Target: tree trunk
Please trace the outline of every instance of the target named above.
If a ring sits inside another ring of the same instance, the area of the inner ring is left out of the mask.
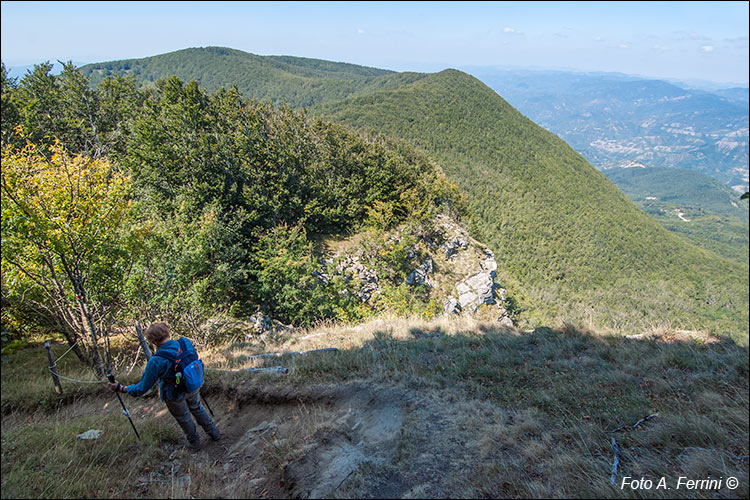
[[[66,274],[72,284],[77,307],[81,320],[81,325],[86,334],[90,337],[92,343],[91,348],[93,367],[99,377],[104,377],[106,373],[101,354],[98,347],[98,332],[88,307],[86,291],[77,261],[75,260],[71,264],[65,254],[58,254]]]
[[[99,377],[104,377],[106,373],[102,357],[98,347],[98,338],[96,326],[93,322],[84,297],[80,297],[78,301],[83,323],[87,333],[90,337],[92,342],[92,351],[94,368]]]
[[[81,339],[77,337],[75,333],[70,332],[68,328],[61,328],[63,335],[64,335],[69,346],[73,352],[81,362],[87,365],[91,364],[89,359],[81,348],[79,344]]]
[[[88,307],[85,294],[83,288],[78,280],[74,280],[74,289],[76,296],[76,301],[80,313],[82,326],[84,330],[91,340],[91,348],[93,367],[99,377],[104,377],[106,371],[104,365],[102,357],[98,347],[98,332]]]
[[[63,390],[59,380],[58,375],[56,369],[56,363],[53,357],[51,352],[50,341],[48,340],[44,342],[44,347],[46,348],[49,365],[49,367],[55,388],[55,390],[58,394],[62,394]]]
[[[104,377],[106,373],[102,356],[99,350],[98,343],[99,333],[88,306],[86,291],[81,279],[73,275],[68,271],[70,277],[73,284],[77,302],[81,317],[81,321],[87,334],[91,337],[92,347],[93,367],[99,377]]]

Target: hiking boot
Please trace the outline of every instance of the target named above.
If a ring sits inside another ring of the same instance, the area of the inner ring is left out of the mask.
[[[201,450],[201,445],[199,440],[197,440],[193,442],[187,441],[185,445],[185,446],[188,450],[197,452]]]
[[[209,433],[210,438],[214,441],[217,441],[221,438],[221,434],[219,430],[217,429],[215,429],[215,431],[211,433]]]

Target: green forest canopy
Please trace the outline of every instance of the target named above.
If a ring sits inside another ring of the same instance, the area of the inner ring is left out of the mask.
[[[597,324],[621,327],[672,322],[689,327],[707,327],[746,338],[748,313],[748,266],[733,262],[692,245],[663,228],[626,198],[617,188],[563,141],[530,121],[477,79],[456,70],[446,70],[392,90],[383,90],[317,106],[311,111],[330,120],[346,123],[364,130],[378,130],[408,141],[440,163],[448,177],[466,194],[479,239],[488,243],[495,252],[499,265],[524,305],[540,322],[562,317],[594,318]]]
[[[248,76],[262,67],[274,69],[263,73],[259,86],[253,87],[251,76],[237,81],[252,97],[309,107],[312,114],[403,139],[442,165],[447,177],[463,190],[474,215],[474,233],[493,248],[501,266],[500,275],[526,311],[526,318],[532,322],[548,322],[563,318],[591,321],[595,325],[631,329],[657,324],[676,324],[690,328],[706,328],[746,338],[748,313],[747,267],[691,245],[656,224],[564,142],[529,121],[478,80],[453,69],[433,75],[406,73],[355,71],[349,66],[331,62],[324,73],[316,73],[321,62],[293,57],[294,64],[279,65],[279,59],[232,52],[232,57],[243,57]],[[215,48],[195,49],[131,62],[130,72],[143,78],[141,65],[181,54],[172,64],[187,66],[197,53],[207,65]],[[216,58],[216,75],[231,70]],[[86,71],[98,71],[93,64]]]
[[[117,300],[124,316],[168,319],[174,324],[195,325],[215,314],[247,316],[261,308],[281,320],[307,325],[323,318],[355,318],[367,313],[342,282],[317,280],[314,274],[322,269],[314,250],[313,240],[320,234],[347,234],[361,230],[378,206],[393,215],[391,223],[423,220],[445,210],[460,214],[462,200],[456,188],[448,183],[438,166],[402,141],[377,134],[363,134],[290,109],[249,100],[233,89],[221,89],[212,93],[172,76],[146,88],[138,88],[134,78],[113,76],[92,90],[80,72],[68,65],[60,76],[49,75],[50,65],[41,65],[19,82],[8,79],[3,65],[3,150],[13,154],[30,142],[49,153],[59,139],[71,155],[110,159],[113,169],[129,178],[132,206],[130,231],[141,239],[141,253],[122,285],[124,290]],[[3,259],[3,303],[14,318],[30,318],[24,299],[34,282],[6,281],[6,263]],[[7,237],[24,238],[23,227],[6,214],[6,198],[12,188],[3,178],[3,249]],[[54,326],[54,318],[46,317],[39,322]]]

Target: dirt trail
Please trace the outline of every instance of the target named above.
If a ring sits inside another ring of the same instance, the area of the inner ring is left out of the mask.
[[[363,463],[378,464],[392,463],[396,457],[405,411],[410,401],[405,391],[354,384],[340,386],[312,387],[284,394],[274,394],[240,391],[236,400],[217,413],[217,423],[223,432],[221,447],[206,446],[205,451],[223,467],[227,481],[226,496],[266,496],[275,497],[317,498],[332,495]]]
[[[457,401],[453,395],[432,389],[415,391],[397,387],[386,387],[360,383],[348,383],[334,386],[314,386],[286,394],[246,393],[238,396],[237,404],[217,420],[227,436],[225,453],[219,458],[227,473],[227,496],[256,496],[307,498],[337,497],[348,498],[410,498],[471,496],[479,478],[472,474],[482,459],[497,460],[498,449],[484,441],[494,434],[497,426],[513,425],[513,417],[495,406],[477,401]]]
[[[278,389],[260,389],[248,381],[230,394],[209,394],[208,398],[223,437],[219,442],[211,442],[201,430],[203,449],[198,453],[188,451],[178,444],[165,442],[159,445],[167,459],[155,470],[138,479],[144,488],[138,490],[148,497],[149,485],[192,476],[187,487],[191,495],[205,496],[206,491],[219,498],[311,498],[334,497],[394,498],[471,496],[474,469],[479,460],[498,458],[488,456],[477,436],[492,434],[492,426],[507,420],[508,416],[501,409],[479,402],[459,402],[452,396],[436,390],[410,390],[399,387],[357,383]],[[160,401],[153,397],[137,399],[128,398],[126,402],[137,426],[144,426],[150,419],[167,426],[177,426]],[[57,414],[58,419],[75,419],[105,412],[121,414],[118,401],[103,394],[60,409]],[[15,421],[13,425],[24,425],[29,422]]]

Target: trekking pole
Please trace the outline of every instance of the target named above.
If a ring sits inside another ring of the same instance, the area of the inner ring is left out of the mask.
[[[207,401],[205,397],[201,393],[200,395],[202,399],[209,411],[212,417],[214,417],[214,414]]]
[[[141,439],[139,434],[121,397],[118,391],[116,394],[119,401],[123,408],[123,413],[128,419],[136,435],[139,440]],[[111,383],[115,383],[115,377],[111,374],[107,374],[106,377]]]

